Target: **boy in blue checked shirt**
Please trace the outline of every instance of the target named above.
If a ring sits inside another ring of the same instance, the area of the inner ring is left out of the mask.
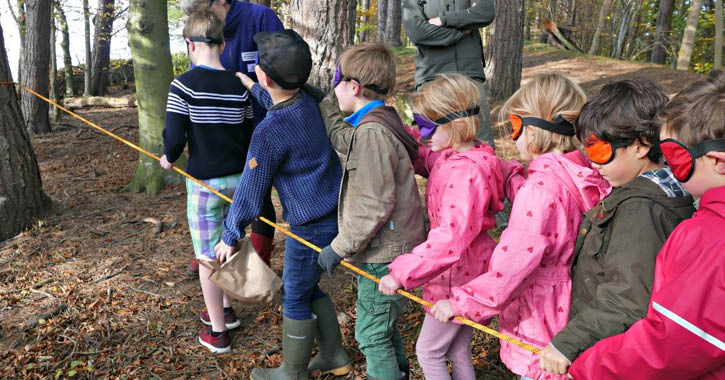
[[[237,74],[259,103],[267,109],[266,117],[256,128],[253,134],[244,172],[230,212],[224,223],[222,241],[215,248],[218,259],[222,262],[235,252],[235,245],[243,236],[244,228],[259,214],[265,192],[272,183],[277,190],[283,207],[283,214],[293,233],[318,246],[327,246],[337,234],[337,200],[341,175],[340,163],[327,138],[317,101],[300,89],[308,79],[312,64],[310,48],[297,33],[291,30],[256,34],[254,39],[259,48],[259,59],[255,70],[259,81],[258,85],[244,74]],[[283,347],[284,361],[280,367],[271,369],[255,368],[251,374],[252,379],[306,379],[313,341],[318,331],[318,324],[334,324],[334,330],[327,329],[319,334],[320,350],[336,358],[336,367],[330,372],[341,376],[351,371],[350,360],[342,347],[341,336],[334,309],[329,297],[318,286],[322,269],[317,265],[318,253],[291,238],[287,238],[285,246],[285,259],[283,271]]]
[[[168,170],[182,153],[187,142],[189,146],[188,173],[215,189],[229,196],[234,193],[245,165],[243,158],[246,154],[253,129],[252,110],[248,91],[236,81],[232,72],[225,71],[220,62],[219,56],[224,46],[222,35],[223,26],[220,20],[209,11],[200,11],[190,16],[184,30],[184,37],[188,46],[189,56],[195,67],[171,82],[167,103],[166,124],[163,132],[164,154],[160,160],[161,166]],[[196,258],[216,259],[213,247],[220,241],[223,219],[229,209],[229,203],[187,178],[187,216]],[[200,331],[199,342],[214,353],[230,352],[231,346],[226,331],[241,325],[231,306],[231,300],[214,284],[208,279],[211,270],[200,268],[199,275],[206,309],[201,312],[200,319],[207,326]]]

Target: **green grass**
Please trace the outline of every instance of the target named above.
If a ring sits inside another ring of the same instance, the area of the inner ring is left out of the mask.
[[[416,50],[415,46],[411,45],[412,46],[392,46],[390,47],[394,54],[399,57],[411,55],[415,54]]]
[[[547,44],[543,44],[536,42],[531,42],[529,41],[524,43],[524,54],[529,54],[561,54],[564,56],[572,58],[577,57],[586,56],[586,54],[575,51],[570,51],[560,47],[552,46]]]

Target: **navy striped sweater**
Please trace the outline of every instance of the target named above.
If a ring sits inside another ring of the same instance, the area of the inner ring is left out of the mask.
[[[254,128],[252,110],[249,94],[233,72],[198,66],[181,75],[171,83],[167,101],[166,121],[163,133],[164,152],[169,162],[175,162],[182,153],[186,144],[190,145],[187,173],[197,178],[204,179],[221,177],[242,172]]]

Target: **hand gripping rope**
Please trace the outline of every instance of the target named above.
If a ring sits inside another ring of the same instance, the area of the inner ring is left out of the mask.
[[[158,161],[160,158],[123,138],[107,130],[71,111],[31,89],[21,84],[13,82],[0,82],[0,85],[16,85],[76,118],[96,129],[114,138],[136,150]],[[454,319],[464,324],[517,346],[536,354],[540,353],[541,349],[533,346],[501,333],[498,331],[457,315]],[[315,251],[319,253],[321,248],[301,238],[288,230],[273,222],[259,215],[258,219],[271,226]],[[226,201],[232,204],[232,199],[219,192],[175,166],[171,168],[176,172],[204,187]],[[350,270],[376,283],[379,283],[379,279],[353,265],[346,261],[342,261],[341,264]],[[397,292],[403,296],[419,304],[431,308],[433,304],[414,295],[409,292],[399,289]]]

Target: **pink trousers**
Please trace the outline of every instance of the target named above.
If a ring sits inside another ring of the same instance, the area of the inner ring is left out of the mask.
[[[454,380],[475,380],[471,354],[471,342],[473,330],[470,326],[441,322],[426,313],[421,332],[416,343],[416,354],[426,380],[451,380],[446,362],[447,358],[452,362]]]

